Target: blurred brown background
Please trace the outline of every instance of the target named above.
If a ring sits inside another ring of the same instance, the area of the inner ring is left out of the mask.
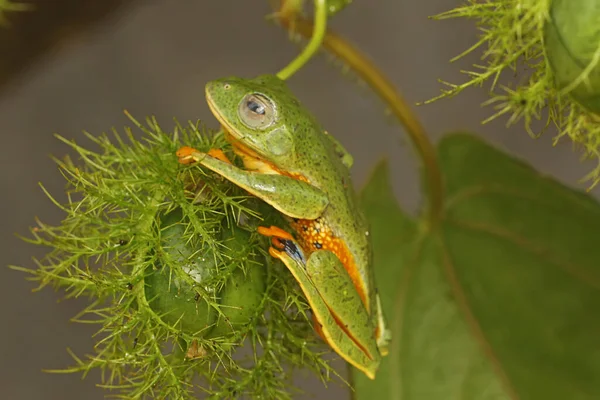
[[[13,264],[32,267],[31,257],[45,252],[19,241],[13,234],[26,234],[35,216],[55,224],[62,216],[37,186],[40,181],[53,193],[60,193],[65,183],[48,155],[63,155],[67,148],[51,135],[56,132],[68,138],[81,138],[83,129],[96,134],[128,123],[121,110],[126,108],[139,119],[154,114],[166,130],[173,126],[173,116],[181,121],[201,119],[215,126],[202,96],[205,81],[228,75],[250,76],[278,71],[297,53],[299,47],[289,42],[281,29],[263,19],[270,9],[267,1],[213,0],[140,0],[136,1],[107,1],[89,14],[93,24],[81,16],[78,23],[60,22],[54,36],[35,37],[36,31],[27,33],[33,42],[60,38],[56,48],[36,60],[26,72],[0,86],[0,132],[2,156],[2,265]],[[49,289],[31,295],[32,284],[24,280],[24,275],[4,267],[0,269],[1,320],[0,339],[0,398],[13,400],[38,399],[102,399],[105,392],[95,386],[99,378],[95,374],[82,381],[78,375],[49,375],[40,371],[44,368],[60,368],[72,364],[66,350],[67,346],[82,356],[92,347],[91,327],[68,322],[83,304],[75,301],[60,302],[60,295]],[[475,40],[476,28],[467,21],[430,21],[427,17],[459,5],[457,0],[358,0],[333,20],[331,25],[374,59],[411,103],[422,101],[439,94],[438,78],[456,82],[462,80],[459,69],[468,67],[467,61],[452,65],[447,61],[471,45]],[[392,161],[394,185],[399,202],[413,213],[419,207],[420,195],[415,159],[400,126],[384,117],[384,107],[373,95],[347,80],[321,56],[292,78],[290,85],[329,130],[339,138],[355,157],[354,175],[357,186],[362,186],[375,161],[388,156]],[[520,126],[505,130],[503,119],[482,127],[479,123],[493,111],[479,105],[487,99],[485,89],[472,89],[454,98],[414,108],[434,141],[449,131],[471,130],[564,182],[584,188],[578,181],[589,169],[580,165],[568,142],[552,147],[550,134],[537,141],[530,139]],[[326,392],[319,383],[300,375],[298,379],[309,393],[304,398],[348,398],[347,389],[336,383]],[[36,22],[49,25],[58,17],[59,0],[41,0],[46,11]],[[5,46],[0,60],[18,60],[10,47]],[[22,15],[17,22],[24,23],[33,16]],[[0,27],[0,38],[11,33]]]

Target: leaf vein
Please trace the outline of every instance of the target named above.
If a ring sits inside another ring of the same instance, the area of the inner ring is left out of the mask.
[[[513,232],[487,224],[455,219],[447,219],[446,221],[460,227],[483,233],[502,239],[506,240],[524,250],[541,258],[547,262],[557,266],[571,276],[588,285],[596,289],[600,289],[600,277],[596,276],[588,271],[585,268],[569,262],[564,261],[549,248],[534,242]]]
[[[442,265],[450,286],[455,297],[457,305],[462,312],[466,323],[475,338],[481,347],[482,352],[490,362],[492,367],[496,372],[509,397],[514,400],[518,400],[519,396],[515,390],[512,383],[503,368],[491,345],[484,334],[484,333],[472,312],[470,305],[465,294],[462,289],[455,271],[452,260],[445,242],[441,234],[438,239],[442,256]]]
[[[519,190],[519,189],[500,184],[486,184],[484,185],[470,186],[459,191],[449,198],[446,203],[445,209],[449,210],[461,202],[479,196],[487,194],[502,194],[521,199],[530,201],[538,205],[554,209],[564,209],[549,202],[545,201],[546,197],[539,197],[532,194],[526,194]],[[575,203],[573,207],[568,207],[568,211],[572,214],[579,213],[587,219],[589,217],[588,213],[592,213],[596,216],[600,216],[600,208],[582,200],[582,199],[569,193],[569,199]]]

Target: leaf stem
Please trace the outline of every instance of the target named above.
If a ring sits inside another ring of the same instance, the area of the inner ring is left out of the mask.
[[[308,44],[299,55],[280,71],[276,74],[280,79],[284,80],[288,79],[308,62],[320,48],[327,29],[327,13],[326,0],[314,0],[315,14],[315,23],[310,36],[310,40]],[[289,20],[288,16],[296,11],[285,9],[286,1],[282,1],[282,9],[279,14],[279,20]]]
[[[377,66],[342,37],[328,30],[322,40],[323,47],[340,59],[368,84],[371,88],[390,108],[392,112],[404,127],[422,161],[424,169],[424,178],[428,191],[429,197],[426,220],[428,224],[427,229],[435,228],[442,219],[444,195],[442,177],[437,158],[435,149],[428,137],[423,127],[410,107]],[[312,31],[312,22],[297,14],[292,16],[287,13],[278,14],[279,22],[287,29],[291,27],[304,37],[309,37]]]

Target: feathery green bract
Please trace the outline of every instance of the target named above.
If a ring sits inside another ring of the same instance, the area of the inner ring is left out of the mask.
[[[321,356],[328,351],[317,338],[306,316],[308,307],[295,282],[283,265],[272,260],[265,252],[269,241],[256,233],[255,226],[280,217],[278,213],[225,180],[196,166],[181,166],[174,152],[184,144],[203,150],[227,147],[222,135],[206,133],[199,124],[177,125],[174,134],[164,133],[153,118],[145,126],[131,119],[144,134],[137,138],[129,128],[124,135],[87,136],[98,148],[91,150],[58,136],[78,154],[81,162],[77,164],[70,159],[56,160],[67,183],[66,202],[61,202],[43,190],[65,214],[61,224],[54,226],[39,221],[27,241],[50,248],[49,254],[36,262],[37,268],[12,267],[27,272],[40,288],[52,286],[64,292],[67,298],[87,296],[90,304],[73,319],[78,322],[98,325],[94,353],[84,357],[73,354],[75,365],[59,372],[86,372],[97,367],[103,371],[103,386],[122,398],[194,398],[201,391],[213,398],[232,398],[245,395],[255,398],[290,398],[292,390],[289,375],[294,367],[310,368],[325,382],[333,371]],[[193,349],[195,358],[186,356],[189,347]],[[195,302],[195,308],[185,302]]]
[[[475,44],[451,61],[455,61],[478,49],[483,49],[482,63],[473,65],[473,70],[464,71],[468,79],[460,85],[442,81],[448,88],[442,90],[442,94],[426,103],[445,97],[453,96],[472,86],[489,85],[491,99],[484,104],[489,105],[493,104],[496,112],[483,122],[487,122],[504,115],[509,115],[507,126],[523,120],[525,128],[531,136],[539,136],[554,124],[558,133],[555,138],[555,143],[561,138],[568,137],[581,148],[584,158],[595,159],[599,164],[584,179],[591,181],[591,187],[600,182],[600,128],[598,110],[591,110],[589,98],[600,93],[586,93],[586,99],[579,95],[584,85],[597,89],[598,84],[590,81],[600,77],[600,45],[597,39],[600,35],[600,29],[597,23],[600,13],[599,3],[595,0],[490,0],[483,2],[476,0],[468,0],[462,6],[433,17],[437,19],[464,18],[476,21],[480,36]],[[574,82],[564,82],[565,77],[571,77]],[[570,48],[562,49],[567,44]]]

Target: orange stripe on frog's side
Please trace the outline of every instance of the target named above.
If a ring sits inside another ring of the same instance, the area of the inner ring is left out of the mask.
[[[298,240],[301,246],[306,252],[310,253],[317,250],[328,250],[334,253],[341,262],[351,278],[354,285],[365,307],[367,306],[367,297],[365,288],[353,257],[343,240],[334,236],[332,231],[328,224],[323,219],[319,218],[315,220],[296,219],[290,224],[297,234]]]

